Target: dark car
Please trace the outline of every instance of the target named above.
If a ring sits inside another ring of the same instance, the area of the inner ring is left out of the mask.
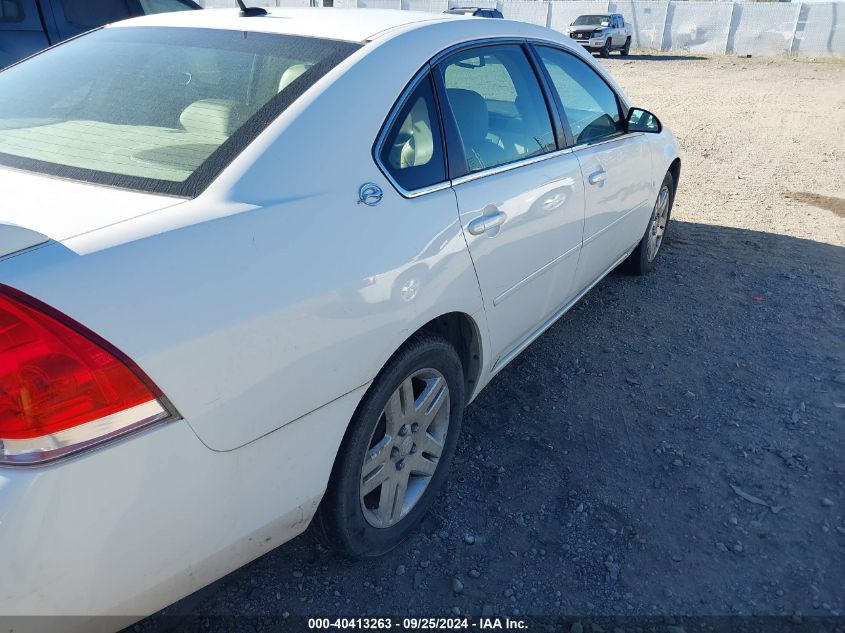
[[[84,32],[111,22],[148,14],[185,10],[202,9],[193,0],[0,0],[0,69],[47,47]]]
[[[491,18],[503,18],[503,14],[498,9],[492,8],[468,7],[456,7],[443,12],[448,14],[463,15]]]

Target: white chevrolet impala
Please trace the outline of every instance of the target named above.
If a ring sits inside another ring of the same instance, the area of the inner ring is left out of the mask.
[[[312,527],[327,545],[355,557],[390,551],[413,529],[442,486],[456,446],[464,408],[496,374],[618,264],[646,274],[660,251],[681,169],[676,141],[653,114],[634,107],[610,76],[568,36],[525,23],[395,11],[308,9],[270,12],[202,11],[145,17],[98,29],[0,72],[0,562],[0,614],[109,614],[139,617],[162,608]]]

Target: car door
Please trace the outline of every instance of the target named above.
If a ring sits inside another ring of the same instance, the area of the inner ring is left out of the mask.
[[[537,45],[536,50],[548,75],[573,140],[574,156],[578,159],[584,179],[586,207],[582,250],[574,286],[579,290],[588,287],[600,278],[634,247],[643,235],[650,215],[654,185],[651,181],[651,156],[645,136],[640,133],[624,133],[625,125],[618,97],[597,72],[577,56],[561,49]]]
[[[617,33],[619,38],[619,42],[621,42],[620,47],[624,45],[627,40],[629,33],[624,18],[621,14],[616,15],[617,23]]]
[[[454,53],[438,64],[436,70],[448,142],[450,169],[462,225],[482,292],[490,332],[493,357],[501,367],[540,324],[559,308],[570,294],[580,249],[584,209],[584,190],[578,161],[571,153],[559,151],[554,117],[526,48],[518,44],[495,44],[475,47]]]
[[[623,39],[622,34],[620,29],[621,25],[620,20],[618,15],[613,15],[611,22],[613,43],[616,47],[621,46],[620,41]]]

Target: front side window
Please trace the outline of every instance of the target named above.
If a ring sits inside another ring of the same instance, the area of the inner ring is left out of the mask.
[[[541,154],[556,149],[555,138],[546,103],[534,72],[521,47],[514,45],[497,45],[460,52],[448,58],[439,66],[449,107],[460,137],[469,173],[477,172]]]
[[[431,78],[428,74],[419,83],[402,105],[380,148],[380,162],[397,183],[406,191],[413,191],[444,182],[446,178],[446,170],[441,132]]]
[[[550,76],[553,86],[559,97],[563,110],[576,144],[597,141],[620,133],[625,130],[615,94],[596,72],[575,56],[560,50],[538,46],[537,51]]]
[[[321,77],[360,46],[356,44],[294,36],[222,30],[155,27],[105,28],[68,42],[0,73],[0,165],[131,189],[191,197],[198,194],[239,153],[288,106]]]
[[[0,0],[0,23],[6,23],[19,22],[24,19],[24,12],[20,0]]]

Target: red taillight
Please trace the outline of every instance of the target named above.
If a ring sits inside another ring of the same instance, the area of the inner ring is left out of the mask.
[[[36,300],[16,290],[0,285],[0,463],[32,463],[54,458],[170,416],[162,404],[160,391],[137,367],[117,350],[84,327]]]

